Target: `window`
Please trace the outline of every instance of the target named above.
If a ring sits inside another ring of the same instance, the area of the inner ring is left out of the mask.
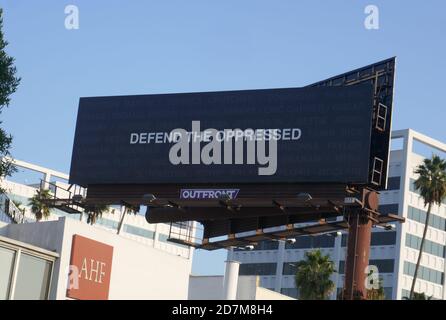
[[[296,242],[294,244],[286,243],[285,248],[288,249],[297,249],[320,248],[329,248],[334,247],[335,239],[333,236],[327,235],[320,235],[318,236],[300,236],[296,238]]]
[[[26,254],[21,254],[19,261],[17,276],[17,280],[15,285],[14,298],[16,300],[43,300],[47,298],[49,287],[49,281],[51,272],[52,262],[33,256]]]
[[[408,218],[414,221],[425,224],[426,215],[426,212],[420,209],[415,208],[409,205],[408,210]],[[431,213],[431,215],[429,221],[429,226],[438,229],[442,231],[446,231],[446,221],[445,219],[441,217]]]
[[[0,247],[0,300],[5,300],[9,298],[12,274],[15,256],[15,251]]]
[[[431,241],[426,239],[424,245],[423,252],[425,252],[442,258],[446,258],[446,247],[440,244]],[[418,250],[420,249],[421,243],[421,238],[414,235],[408,234],[406,234],[406,247],[412,248]]]
[[[369,261],[369,265],[375,265],[378,269],[379,273],[393,273],[394,271],[394,260],[392,259],[370,259]],[[342,260],[339,263],[339,268],[338,272],[341,274],[345,273],[345,262],[346,261]]]
[[[26,244],[18,245],[16,241],[12,242],[7,238],[0,237],[0,300],[7,300],[11,299],[20,300],[44,300],[48,298],[53,266],[54,261],[58,255],[50,252],[45,253],[30,247]]]
[[[275,275],[276,271],[277,263],[242,263],[240,266],[239,271],[239,275]]]
[[[418,272],[418,278],[434,283],[442,285],[443,281],[444,273],[439,271],[428,268],[420,265]],[[403,270],[405,274],[410,276],[413,277],[415,273],[415,270],[416,264],[405,261]]]
[[[415,188],[415,179],[410,178],[412,179],[410,179],[409,187],[409,191],[410,191],[419,195],[420,195],[420,191]],[[445,198],[442,202],[442,203],[446,205],[446,200]]]
[[[388,204],[384,205],[380,205],[378,210],[380,213],[387,214],[398,214],[399,208],[398,204]]]
[[[262,241],[259,241],[257,245],[255,245],[253,250],[277,250],[279,242],[277,241],[266,240]],[[244,251],[244,249],[238,248],[234,248],[234,251]]]
[[[297,271],[297,268],[296,263],[285,262],[283,265],[283,275],[295,275]]]
[[[382,191],[395,190],[399,190],[400,188],[400,183],[401,177],[397,176],[398,177],[388,177],[387,188],[388,189],[381,189]]]
[[[124,224],[123,229],[124,232],[142,237],[148,238],[153,240],[154,238],[155,233],[152,231],[145,229],[141,228],[126,224]]]
[[[371,246],[380,246],[391,245],[395,245],[396,241],[396,231],[384,231],[382,232],[372,232],[371,239]],[[345,247],[347,246],[347,241],[348,235],[343,233],[342,238],[342,246]]]
[[[298,298],[298,289],[296,288],[282,288],[281,291],[282,294],[295,298]]]

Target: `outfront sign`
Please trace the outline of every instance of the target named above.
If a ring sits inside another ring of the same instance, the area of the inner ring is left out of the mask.
[[[82,300],[108,300],[113,254],[113,247],[97,241],[78,235],[74,235],[72,241],[71,257],[69,271],[69,279],[67,295],[70,298]]]
[[[368,183],[373,104],[371,84],[345,87],[296,88],[197,93],[85,98],[80,99],[69,182],[83,186],[105,184],[178,184],[201,183],[205,184],[246,183]]]
[[[225,198],[234,199],[238,196],[239,189],[180,189],[180,199],[221,199]]]

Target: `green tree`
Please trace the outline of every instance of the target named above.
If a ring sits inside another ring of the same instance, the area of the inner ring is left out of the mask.
[[[25,214],[25,208],[24,208],[22,203],[21,202],[16,200],[12,200],[13,203],[17,208],[18,209],[24,214]]]
[[[425,206],[427,205],[427,213],[425,219],[424,229],[414,274],[410,292],[410,299],[414,298],[414,290],[422,255],[430,217],[432,206],[436,204],[440,205],[446,196],[446,161],[436,155],[432,155],[431,159],[424,159],[423,163],[416,168],[415,173],[420,176],[414,182],[415,189],[419,191],[421,197],[423,198]]]
[[[124,223],[125,216],[128,214],[135,214],[135,215],[139,212],[140,208],[139,206],[133,206],[129,204],[125,204],[122,208],[123,209],[122,211],[120,220],[118,225],[117,234],[120,234],[122,230]]]
[[[333,261],[331,261],[329,255],[323,255],[320,249],[305,253],[305,259],[296,263],[297,270],[295,278],[295,282],[299,292],[299,298],[303,300],[322,300],[327,299],[336,286],[330,278],[333,273],[336,272]]]
[[[96,205],[94,206],[88,206],[85,208],[85,212],[87,215],[87,223],[91,224],[92,225],[96,222],[98,218],[102,217],[102,215],[103,213],[108,211],[109,210],[109,206],[105,205]]]
[[[20,82],[20,78],[16,77],[16,68],[14,65],[14,58],[10,57],[6,52],[5,49],[8,43],[4,38],[3,31],[3,9],[0,8],[0,114],[4,107],[9,105],[10,101],[10,97],[16,90]],[[10,150],[12,142],[12,136],[0,127],[0,178],[11,175],[12,173],[16,171],[15,167],[10,157]],[[4,194],[5,190],[0,188],[0,192]]]
[[[47,219],[50,215],[51,213],[51,209],[49,205],[48,204],[48,199],[49,201],[52,197],[49,190],[38,190],[35,195],[31,198],[29,200],[29,206],[31,206],[31,211],[35,216],[36,220],[39,221],[43,218]]]
[[[413,292],[412,297],[413,298],[407,297],[403,297],[403,300],[432,300],[432,296],[428,296],[424,293]]]

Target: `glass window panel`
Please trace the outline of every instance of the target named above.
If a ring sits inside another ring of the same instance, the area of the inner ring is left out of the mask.
[[[46,299],[48,290],[52,263],[49,261],[26,254],[21,254],[20,257],[14,295],[14,299],[19,300],[42,300]]]
[[[0,300],[6,300],[9,298],[9,294],[11,282],[13,267],[14,265],[15,251],[0,247]]]

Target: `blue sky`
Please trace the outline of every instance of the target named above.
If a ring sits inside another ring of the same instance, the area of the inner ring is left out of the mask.
[[[1,116],[4,128],[14,135],[13,157],[68,172],[79,96],[90,96],[287,87],[297,87],[392,56],[397,56],[397,69],[393,128],[401,129],[409,127],[446,142],[446,107],[443,98],[446,69],[446,43],[444,39],[446,28],[446,1],[362,1],[358,0],[330,1],[262,1],[258,0],[192,1],[92,1],[56,0],[50,1],[0,0],[0,6],[4,8],[4,32],[9,42],[8,51],[14,57],[22,82],[9,107]],[[200,252],[196,254],[193,271],[199,274],[222,274],[226,252],[221,250],[216,252]],[[377,31],[364,29],[364,7],[369,4],[378,5],[380,16],[380,27]],[[80,15],[80,30],[66,30],[64,7],[70,4],[78,5]]]

